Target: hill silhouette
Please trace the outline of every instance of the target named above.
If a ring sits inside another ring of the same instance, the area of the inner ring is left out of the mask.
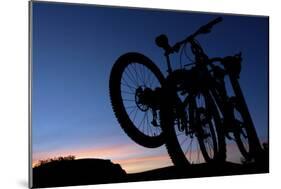
[[[238,175],[249,174],[268,173],[270,168],[265,164],[263,165],[254,163],[244,164],[240,164],[228,162],[220,163],[219,164],[211,163],[193,164],[187,167],[178,167],[174,166],[166,167],[145,172],[132,174],[128,174],[127,181],[141,181],[164,180],[173,179],[188,178],[208,177],[217,176],[221,176]]]
[[[108,183],[125,181],[126,173],[119,164],[113,164],[110,160],[96,159],[79,159],[75,160],[55,161],[46,163],[37,167],[33,168],[33,188],[64,186],[82,185],[95,184]]]
[[[65,186],[86,185],[94,184],[113,183],[124,182],[141,181],[162,180],[184,178],[206,177],[215,176],[236,175],[247,174],[268,173],[269,171],[268,162],[263,163],[253,163],[239,164],[227,162],[218,164],[210,163],[195,164],[187,167],[177,167],[173,166],[147,171],[141,173],[127,174],[119,164],[113,164],[110,160],[94,159],[79,159],[77,160],[60,161],[50,162],[33,168],[33,188]]]

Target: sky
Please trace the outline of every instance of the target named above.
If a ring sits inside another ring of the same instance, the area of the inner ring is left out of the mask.
[[[39,160],[57,156],[74,155],[78,158],[99,158],[110,159],[115,163],[119,163],[128,172],[137,172],[172,165],[164,146],[152,149],[143,147],[135,143],[124,133],[112,111],[109,94],[109,79],[111,68],[119,56],[127,52],[139,52],[150,58],[160,69],[165,76],[167,75],[165,61],[162,50],[157,47],[154,41],[156,36],[163,33],[167,35],[171,44],[183,39],[201,26],[220,15],[194,12],[186,12],[120,8],[96,6],[37,2],[33,2],[32,23],[32,146],[33,152],[32,156],[34,164]],[[267,141],[268,131],[268,21],[267,17],[227,15],[221,15],[224,20],[213,28],[211,33],[198,38],[209,57],[222,57],[235,54],[241,51],[243,56],[242,69],[240,76],[240,83],[259,137],[263,141]],[[231,144],[228,151],[230,160],[239,161],[240,155]],[[179,67],[178,60],[172,63],[173,68]]]

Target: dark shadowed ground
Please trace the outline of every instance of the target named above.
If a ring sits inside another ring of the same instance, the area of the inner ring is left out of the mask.
[[[247,174],[268,173],[269,169],[268,162],[260,163],[256,163],[238,164],[227,162],[219,164],[195,164],[188,167],[176,167],[174,166],[157,169],[140,173],[128,174],[123,170],[119,164],[113,164],[110,160],[94,159],[82,159],[78,160],[72,160],[57,162],[50,162],[38,167],[33,168],[33,188],[44,187],[69,186],[80,185],[126,182],[138,181],[161,180],[183,178],[209,177],[212,176],[235,175]]]

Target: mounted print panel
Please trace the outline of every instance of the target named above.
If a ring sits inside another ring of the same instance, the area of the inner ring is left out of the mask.
[[[34,188],[158,180],[263,173],[269,173],[269,115],[268,111],[269,55],[269,18],[265,16],[254,16],[167,10],[148,9],[31,1],[30,6],[30,73],[31,83],[30,105],[30,187]]]

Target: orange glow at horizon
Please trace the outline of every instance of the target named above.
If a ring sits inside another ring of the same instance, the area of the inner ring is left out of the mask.
[[[32,165],[33,167],[37,165],[39,161],[60,156],[64,156],[73,155],[78,159],[90,158],[105,159],[109,159],[112,163],[120,164],[123,169],[128,173],[136,173],[164,167],[174,165],[171,161],[169,156],[166,151],[162,152],[162,153],[155,149],[151,149],[152,151],[159,152],[152,154],[147,152],[148,149],[143,148],[133,144],[127,144],[123,145],[118,145],[102,147],[94,148],[88,148],[73,150],[56,151],[39,153],[33,154],[33,158]],[[239,152],[235,143],[230,143],[232,144],[228,144],[227,150],[228,152],[227,157],[228,157],[227,161],[239,163],[241,158],[241,154]]]
[[[146,171],[173,165],[168,155],[157,155],[155,156],[148,156],[133,158],[120,160],[112,161],[115,163],[119,163],[122,167],[122,168],[126,170],[127,173],[134,173]]]
[[[78,159],[90,158],[107,159],[111,160],[114,163],[120,164],[123,169],[128,173],[133,173],[145,171],[172,165],[168,154],[159,154],[153,155],[145,154],[145,149],[139,147],[135,145],[125,144],[127,145],[121,145],[93,148],[88,148],[75,150],[71,150],[57,151],[37,153],[33,155],[33,159],[32,164],[33,167],[37,165],[39,161],[60,156],[64,156],[73,155]]]

